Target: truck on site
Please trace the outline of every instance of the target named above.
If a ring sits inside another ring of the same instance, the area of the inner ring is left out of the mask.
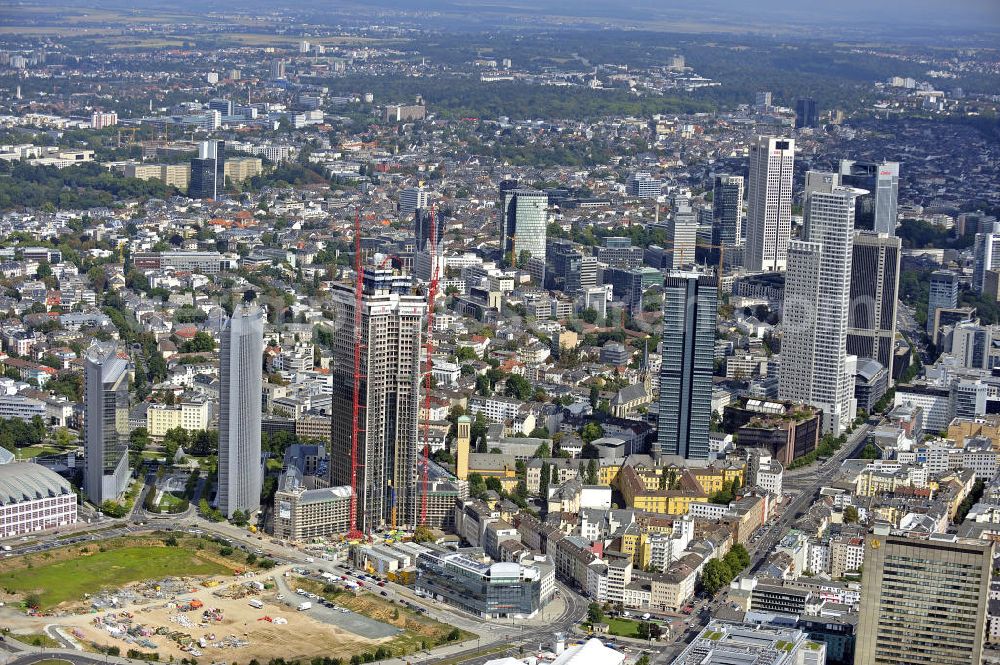
[[[298,608],[298,611],[304,611],[308,610],[312,607],[312,603],[307,601],[299,604]]]

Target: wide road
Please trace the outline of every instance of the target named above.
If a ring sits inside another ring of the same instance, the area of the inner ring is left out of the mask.
[[[831,480],[845,460],[855,455],[865,445],[868,434],[873,427],[871,423],[865,423],[853,431],[845,443],[834,455],[821,465],[807,468],[786,473],[785,486],[796,490],[797,494],[783,509],[781,516],[772,524],[752,548],[750,569],[755,570],[781,540],[791,523],[807,512],[814,502],[820,488]]]
[[[558,592],[564,603],[564,608],[561,614],[543,627],[531,626],[523,629],[522,633],[509,642],[515,652],[519,646],[525,645],[527,652],[533,651],[540,643],[551,647],[555,633],[563,633],[567,640],[572,639],[571,628],[586,615],[589,601],[557,581]],[[478,643],[476,647],[425,660],[413,660],[412,662],[428,663],[453,662],[466,663],[473,665],[492,659],[510,655],[507,651],[490,655],[487,659],[479,653],[484,649]]]

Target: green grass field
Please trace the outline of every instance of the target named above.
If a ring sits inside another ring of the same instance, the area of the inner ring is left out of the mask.
[[[37,593],[43,610],[68,600],[81,600],[86,593],[93,593],[104,587],[118,586],[137,581],[180,574],[187,575],[208,575],[225,574],[230,571],[221,565],[204,559],[191,550],[173,547],[127,547],[48,564],[35,565],[31,568],[5,571],[0,564],[0,587],[21,594]]]
[[[63,452],[63,450],[54,446],[42,445],[34,446],[19,448],[17,452],[17,457],[20,459],[29,459],[38,456],[54,454]]]
[[[609,625],[609,632],[613,635],[624,637],[638,637],[638,630],[640,622],[629,619],[608,617],[604,621]]]
[[[18,635],[16,634],[12,636],[19,641],[25,644],[39,647],[54,648],[60,648],[62,645],[57,641],[44,633],[34,633],[36,634]]]

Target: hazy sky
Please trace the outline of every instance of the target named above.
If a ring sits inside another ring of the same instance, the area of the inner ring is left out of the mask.
[[[1000,29],[1000,0],[435,0],[371,0],[371,4],[403,10],[430,9],[456,12],[466,10],[473,14],[502,11],[504,7],[516,8],[522,11],[585,17],[619,17],[625,20],[698,18],[712,22],[746,22],[758,26],[761,21],[772,22],[779,31],[784,22],[862,26],[871,25],[880,31],[908,25],[962,27],[992,31]]]
[[[773,32],[809,36],[800,30],[804,24],[830,29],[823,32],[843,32],[853,38],[889,35],[922,39],[957,30],[1000,34],[1000,0],[217,0],[207,3],[202,0],[174,0],[173,6],[200,13],[216,10],[234,10],[303,9],[336,23],[339,18],[362,19],[379,16],[383,10],[412,15],[416,12],[434,12],[439,14],[437,25],[462,24],[484,28],[501,28],[512,24],[543,29],[549,27],[544,21],[533,24],[522,19],[538,15],[592,19],[602,23],[614,21],[659,30],[712,28],[756,32]],[[97,7],[150,7],[155,10],[165,8],[161,0],[61,0],[69,5]]]

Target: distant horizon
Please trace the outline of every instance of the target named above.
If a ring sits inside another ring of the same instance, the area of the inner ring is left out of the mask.
[[[321,26],[349,22],[393,23],[407,17],[415,27],[425,28],[493,30],[535,30],[601,27],[687,33],[722,33],[797,36],[806,25],[817,30],[813,35],[820,38],[875,39],[889,37],[903,41],[964,35],[973,37],[1000,34],[1000,3],[996,0],[956,0],[946,3],[935,0],[842,0],[834,7],[802,0],[672,0],[657,3],[646,0],[620,0],[614,4],[601,0],[546,0],[530,3],[523,0],[365,0],[302,0],[294,3],[287,0],[220,0],[208,6],[193,0],[180,0],[171,8],[203,16],[214,12],[282,11],[307,16]],[[58,0],[44,5],[104,9],[163,10],[162,4],[151,0],[109,0],[103,3],[92,0]],[[31,6],[4,0],[0,6]],[[527,20],[532,17],[554,20],[550,23]]]

